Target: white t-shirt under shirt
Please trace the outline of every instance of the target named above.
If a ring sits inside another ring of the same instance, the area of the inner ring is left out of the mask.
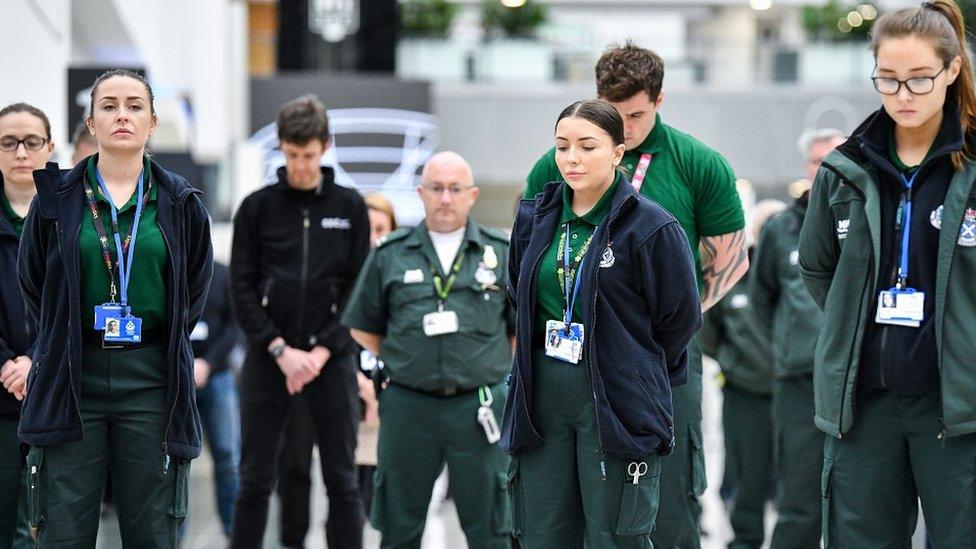
[[[458,230],[446,233],[440,233],[432,231],[428,231],[442,268],[442,273],[449,276],[451,268],[465,235],[466,227],[463,227]]]

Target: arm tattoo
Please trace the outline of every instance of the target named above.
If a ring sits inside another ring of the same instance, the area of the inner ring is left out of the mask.
[[[745,246],[745,229],[734,232],[715,236],[703,237],[700,241],[701,266],[704,283],[701,299],[702,310],[704,311],[720,301],[723,296],[735,285],[748,269],[748,252]]]

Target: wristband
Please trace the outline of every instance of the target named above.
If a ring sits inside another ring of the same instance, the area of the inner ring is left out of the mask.
[[[287,346],[288,345],[283,342],[269,348],[269,353],[276,359],[281,357],[283,353]]]

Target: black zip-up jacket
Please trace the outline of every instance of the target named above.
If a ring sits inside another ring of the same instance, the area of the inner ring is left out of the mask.
[[[229,356],[239,340],[239,331],[232,311],[228,267],[215,261],[210,290],[202,316],[191,336],[191,341],[195,357],[204,359],[211,365],[211,375],[226,370],[230,367]]]
[[[45,446],[81,440],[84,435],[79,403],[84,397],[81,390],[82,348],[80,265],[78,242],[83,217],[88,212],[83,191],[86,164],[83,160],[68,173],[61,173],[56,163],[48,163],[45,169],[33,171],[38,193],[25,223],[19,255],[18,273],[28,310],[37,327],[37,335],[18,434],[22,441],[33,446]],[[167,399],[168,419],[162,447],[162,455],[186,459],[196,458],[201,450],[201,428],[195,400],[193,357],[189,336],[202,311],[212,276],[212,250],[209,215],[199,198],[200,191],[192,187],[180,176],[167,171],[152,160],[151,176],[160,189],[157,195],[157,221],[168,250],[167,288],[168,292],[167,361],[169,365]]]
[[[6,362],[19,356],[30,356],[30,351],[34,338],[33,330],[26,314],[23,296],[17,284],[15,283],[19,238],[6,216],[0,214],[0,280],[4,281],[0,286],[0,367]],[[16,419],[20,417],[21,403],[10,393],[0,387],[0,418],[9,419]],[[2,186],[2,176],[0,176],[0,193],[4,192]]]
[[[628,459],[641,459],[653,453],[669,454],[673,446],[674,435],[671,387],[687,383],[688,345],[702,323],[694,264],[686,235],[675,218],[657,204],[638,195],[622,175],[619,179],[607,218],[597,227],[582,267],[579,299],[585,328],[584,359],[588,367],[602,451]],[[533,347],[543,343],[533,340],[536,321],[537,278],[540,261],[551,242],[562,212],[562,182],[548,184],[535,198],[520,201],[510,249],[508,293],[516,313],[518,345],[509,381],[510,389],[504,413],[501,444],[510,455],[529,451],[544,444],[544,434],[534,428],[531,415],[533,392],[549,390],[545,387],[533,388]]]
[[[280,335],[292,347],[308,350],[317,345],[327,347],[333,355],[357,350],[348,330],[338,322],[369,249],[369,222],[365,202],[357,191],[335,184],[333,168],[322,167],[323,180],[317,190],[301,191],[289,188],[284,167],[278,170],[278,183],[255,191],[244,200],[235,216],[231,266],[231,287],[233,304],[238,321],[252,347],[265,348]]]
[[[890,390],[900,394],[918,394],[940,390],[935,333],[936,276],[940,230],[933,225],[933,220],[944,201],[949,184],[954,174],[950,153],[961,150],[963,142],[960,118],[953,98],[947,97],[943,124],[927,158],[920,166],[911,192],[912,210],[908,286],[925,293],[924,318],[919,328],[905,327],[875,323],[872,316],[867,323],[864,332],[858,381],[861,387]],[[869,118],[838,151],[854,159],[874,173],[880,195],[881,221],[880,259],[876,287],[879,291],[895,286],[901,247],[899,206],[906,194],[899,172],[890,159],[889,139],[894,129],[894,122],[883,108]],[[872,315],[876,309],[878,296],[876,291],[870,309]]]

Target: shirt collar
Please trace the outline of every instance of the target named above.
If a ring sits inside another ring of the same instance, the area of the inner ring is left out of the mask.
[[[613,183],[607,189],[595,205],[585,214],[581,216],[574,213],[572,209],[572,190],[567,183],[563,185],[563,209],[560,224],[579,220],[587,223],[593,226],[598,226],[606,216],[610,209],[616,188],[622,177],[618,170]]]
[[[655,123],[651,131],[645,139],[633,152],[657,154],[663,147],[664,138],[665,132],[661,119],[660,113],[655,113]]]
[[[89,157],[86,169],[86,180],[93,190],[95,194],[96,200],[109,204],[108,198],[103,195],[99,186],[95,172],[97,164],[98,152]],[[149,186],[149,201],[152,202],[157,198],[157,185],[152,183],[151,174],[151,165],[149,155],[144,155],[143,179],[144,185]],[[121,213],[126,211],[131,207],[135,207],[137,197],[135,191],[130,198],[118,211]]]

